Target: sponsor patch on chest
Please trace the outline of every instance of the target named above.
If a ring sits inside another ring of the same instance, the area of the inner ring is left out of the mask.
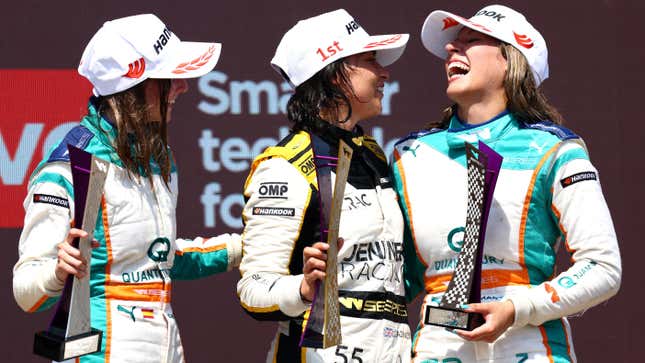
[[[289,208],[267,207],[254,207],[252,213],[253,215],[270,216],[287,216],[291,217],[295,216],[295,208]]]
[[[260,199],[287,199],[288,191],[288,182],[261,182],[258,190]]]

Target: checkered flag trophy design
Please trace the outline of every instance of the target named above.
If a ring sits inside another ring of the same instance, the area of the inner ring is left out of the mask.
[[[341,343],[341,332],[339,298],[337,274],[337,264],[339,225],[345,187],[353,151],[344,141],[340,140],[337,158],[317,155],[313,156],[317,161],[318,183],[321,199],[321,210],[326,214],[322,219],[329,221],[325,229],[321,224],[321,239],[326,240],[329,245],[324,282],[318,285],[313,297],[312,306],[305,323],[301,337],[300,345],[317,348],[327,348]],[[331,193],[331,177],[330,173],[322,171],[320,167],[336,167],[333,196],[324,195]],[[322,345],[320,340],[322,335]]]
[[[89,275],[81,278],[69,275],[66,281],[55,313],[48,330],[35,333],[33,349],[35,354],[57,361],[62,361],[100,351],[103,331],[90,327],[90,294]],[[77,238],[71,243],[74,247],[78,248],[84,260],[91,261],[91,242],[93,238],[105,182],[110,165],[111,164],[69,144],[68,146],[74,193],[74,226],[87,232],[88,236],[84,238]]]
[[[479,303],[481,296],[481,271],[486,227],[494,190],[503,158],[480,140],[478,148],[466,142],[468,190],[467,212],[463,246],[459,254],[454,274],[438,306],[426,306],[424,323],[427,324],[466,330],[471,330],[483,324],[484,320],[482,314],[464,312],[461,306],[470,303]]]

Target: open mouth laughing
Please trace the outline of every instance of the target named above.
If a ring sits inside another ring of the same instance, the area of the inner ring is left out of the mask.
[[[461,77],[467,74],[469,74],[468,73],[470,69],[469,65],[466,64],[460,61],[450,61],[448,64],[448,70],[447,72],[449,81],[452,81]]]

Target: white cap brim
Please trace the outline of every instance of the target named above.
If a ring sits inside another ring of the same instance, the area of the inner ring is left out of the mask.
[[[446,44],[453,40],[457,37],[459,31],[465,26],[474,30],[490,35],[490,33],[466,19],[462,17],[446,11],[436,10],[429,14],[423,25],[421,34],[422,42],[425,48],[433,54],[442,59],[446,59],[448,54],[445,48]],[[447,19],[453,19],[454,23]]]
[[[392,64],[400,58],[404,51],[409,39],[409,34],[393,34],[389,35],[380,35],[370,36],[368,44],[365,45],[361,51],[354,54],[371,51],[376,51],[376,59],[380,65],[384,67]]]
[[[206,74],[213,70],[219,59],[222,47],[220,43],[193,42],[181,41],[178,45],[173,54],[166,60],[161,68],[149,74],[148,78],[162,79],[185,78],[195,78]]]
[[[521,34],[530,33],[530,46],[521,44],[517,34],[513,31],[508,31],[501,27],[491,25],[499,25],[494,23],[487,26],[451,13],[440,10],[434,11],[428,15],[423,25],[421,35],[423,45],[431,53],[444,60],[449,56],[445,48],[446,44],[457,38],[459,31],[465,27],[492,37],[515,47],[525,56],[533,73],[537,86],[548,77],[548,53],[544,39],[538,31],[530,25],[522,15],[505,7],[494,5],[490,7],[500,7],[514,13],[516,18],[522,17],[515,21],[525,29]]]
[[[393,63],[399,59],[403,53],[409,39],[409,34],[391,34],[389,35],[377,35],[364,38],[348,47],[342,52],[329,57],[322,63],[316,62],[316,67],[302,67],[306,69],[294,73],[294,71],[289,72],[281,67],[281,64],[288,65],[287,61],[280,58],[278,52],[271,61],[271,64],[294,88],[305,82],[326,66],[331,63],[339,59],[366,52],[375,51],[377,62],[384,67]],[[305,60],[300,61],[305,63]]]

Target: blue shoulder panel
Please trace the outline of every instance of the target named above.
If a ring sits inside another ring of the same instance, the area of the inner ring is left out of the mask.
[[[395,143],[395,147],[404,142],[411,139],[415,139],[428,135],[436,133],[441,131],[445,131],[445,129],[437,128],[433,128],[431,129],[427,129],[410,133],[408,136],[402,138]]]
[[[69,155],[67,145],[70,144],[78,148],[83,149],[87,146],[94,135],[84,126],[79,125],[70,130],[57,147],[53,150],[48,159],[47,162],[53,162],[58,161],[69,162]]]
[[[547,132],[552,134],[563,140],[575,139],[580,137],[572,131],[560,125],[555,124],[550,121],[541,121],[541,122],[530,124],[524,122],[520,122],[521,128],[525,128],[537,130]]]

